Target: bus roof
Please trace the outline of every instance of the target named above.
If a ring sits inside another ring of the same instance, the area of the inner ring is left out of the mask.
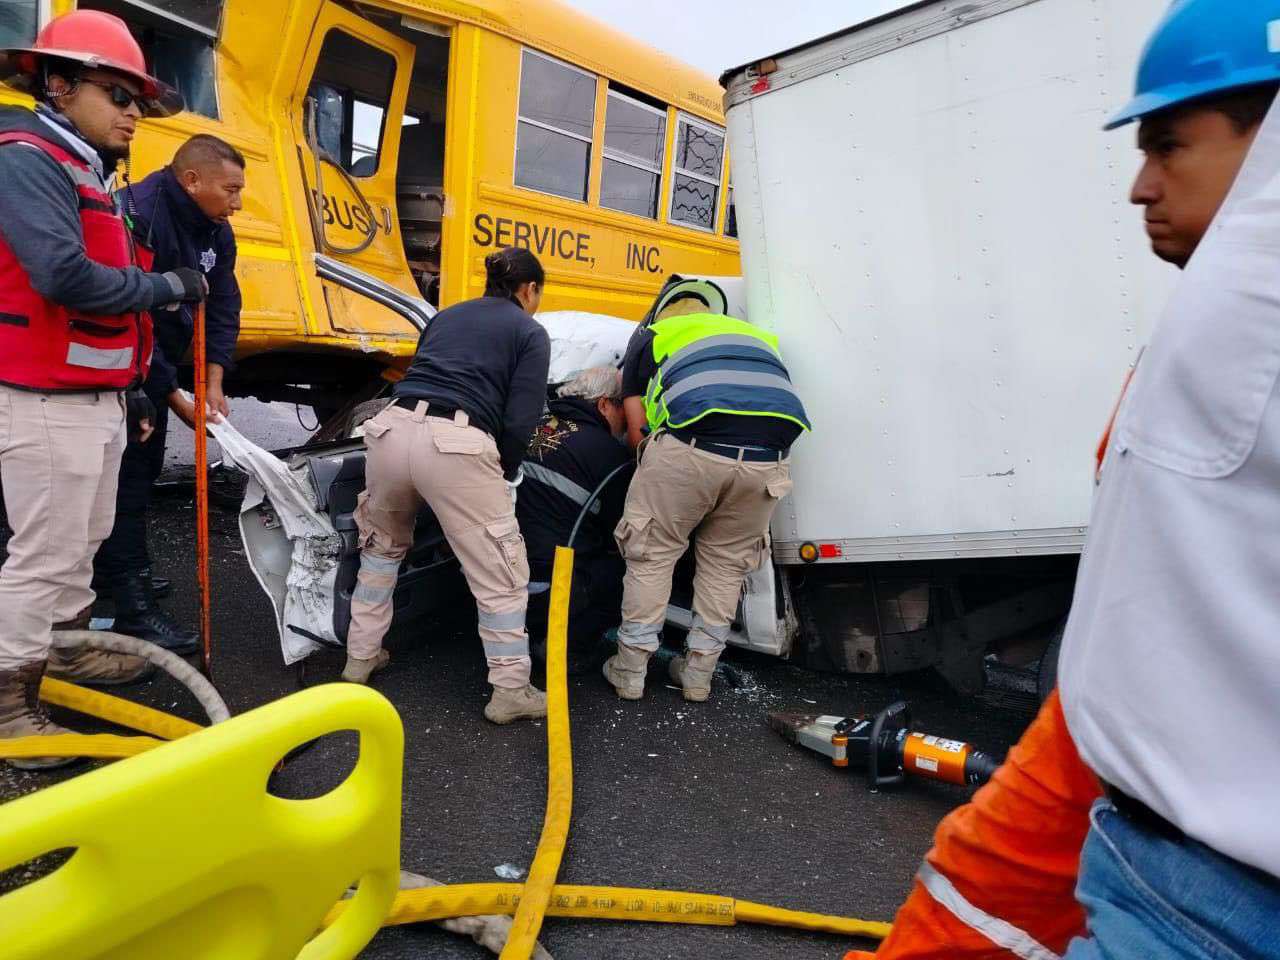
[[[618,82],[678,108],[719,123],[723,122],[720,88],[713,77],[631,37],[559,0],[393,0],[393,5],[406,13],[428,16],[435,13],[495,31]]]

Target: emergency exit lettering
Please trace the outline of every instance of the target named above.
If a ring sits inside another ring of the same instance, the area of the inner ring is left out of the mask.
[[[590,234],[550,225],[544,226],[533,223],[481,213],[476,215],[473,222],[474,228],[473,240],[478,246],[503,248],[513,246],[526,248],[541,256],[551,256],[593,265],[596,259],[590,255]]]

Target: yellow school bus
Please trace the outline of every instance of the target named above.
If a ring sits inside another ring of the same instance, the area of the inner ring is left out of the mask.
[[[413,353],[420,324],[433,310],[482,293],[484,255],[508,243],[530,247],[548,270],[544,310],[583,310],[639,319],[667,273],[737,274],[738,254],[718,86],[713,79],[552,0],[84,0],[79,6],[113,12],[130,24],[153,71],[183,92],[189,110],[175,119],[143,122],[131,162],[135,180],[166,163],[188,135],[210,132],[235,145],[248,158],[245,208],[235,220],[244,306],[233,393],[299,401],[328,412],[362,396]],[[64,0],[5,0],[0,7],[0,46],[27,45],[40,23],[73,7]]]

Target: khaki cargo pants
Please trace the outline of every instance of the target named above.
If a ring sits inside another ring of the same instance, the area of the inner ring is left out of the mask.
[[[24,664],[47,660],[53,623],[70,620],[93,603],[92,559],[114,523],[119,466],[126,439],[125,420],[120,392],[44,394],[0,386],[0,468],[9,523],[14,532],[8,546],[8,557],[0,571],[0,670],[12,670]]]
[[[619,640],[634,648],[656,651],[670,596],[674,567],[694,536],[696,564],[692,628],[687,639],[690,651],[716,654],[725,648],[745,577],[767,559],[769,524],[779,501],[791,488],[788,459],[775,462],[743,462],[690,446],[662,433],[647,444],[628,493],[623,517],[614,533],[627,565]]]
[[[361,547],[361,565],[352,601],[352,617],[347,642],[349,655],[366,660],[376,656],[393,617],[393,595],[399,567],[411,545],[416,517],[423,501],[431,508],[461,566],[478,608],[478,628],[489,668],[489,682],[495,686],[521,688],[529,683],[530,661],[525,621],[529,567],[526,552],[493,438],[470,424],[467,415],[460,411],[447,419],[431,416],[427,402],[421,400],[414,411],[393,405],[365,423],[366,487],[355,512]]]

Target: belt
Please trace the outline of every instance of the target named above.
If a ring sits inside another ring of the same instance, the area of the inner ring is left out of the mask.
[[[787,458],[788,452],[763,447],[741,446],[720,443],[692,437],[687,437],[667,431],[666,435],[686,445],[734,460],[745,462],[779,462]]]
[[[459,408],[444,405],[434,401],[426,401],[428,405],[427,417],[453,419]],[[399,397],[392,401],[394,405],[410,411],[416,411],[417,405],[426,398],[408,397]]]
[[[1133,823],[1170,840],[1180,842],[1186,836],[1182,830],[1139,800],[1134,798],[1108,783],[1102,782],[1103,793],[1121,815]]]

